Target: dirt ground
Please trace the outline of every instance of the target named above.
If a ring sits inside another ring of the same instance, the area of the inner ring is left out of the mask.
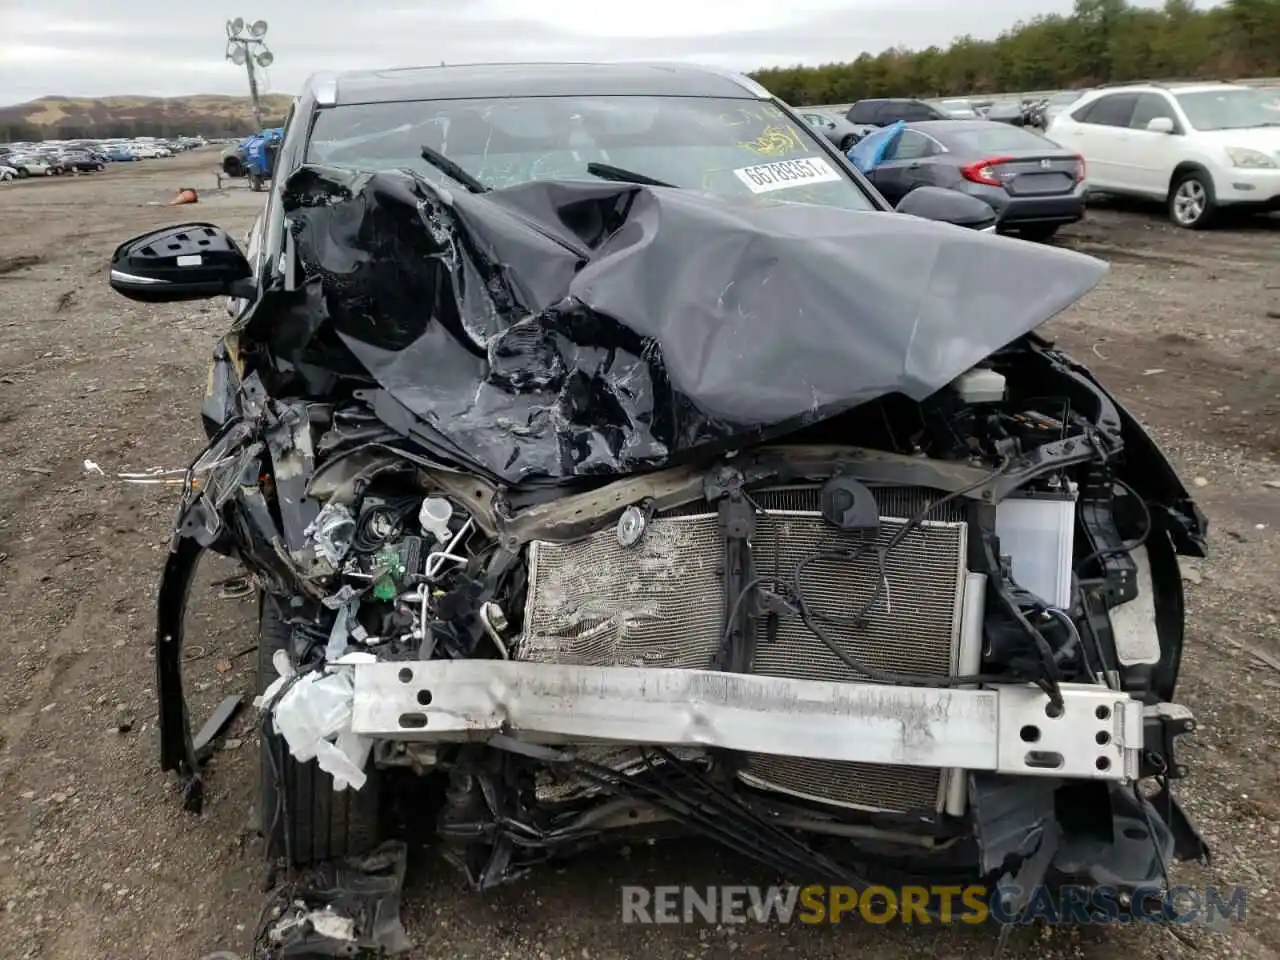
[[[105,266],[116,243],[151,227],[190,219],[211,220],[243,236],[262,198],[239,185],[215,191],[216,152],[203,151],[172,159],[114,166],[101,175],[0,185],[0,604],[0,954],[7,958],[158,960],[244,955],[261,902],[264,878],[252,814],[257,750],[247,710],[213,762],[203,817],[182,813],[175,782],[156,767],[152,605],[175,500],[173,488],[124,484],[116,471],[185,466],[202,443],[197,410],[210,347],[227,320],[220,303],[150,307],[128,303],[108,291]],[[1248,886],[1246,921],[1219,932],[1199,926],[1018,930],[1008,957],[1280,957],[1280,623],[1280,335],[1280,221],[1241,222],[1207,234],[1175,230],[1157,210],[1098,208],[1059,242],[1112,262],[1109,278],[1048,330],[1117,389],[1166,446],[1212,520],[1212,557],[1185,568],[1192,623],[1179,694],[1202,722],[1186,752],[1192,775],[1179,790],[1217,853],[1212,867],[1180,866],[1178,882]],[[774,883],[776,879],[705,844],[604,853],[483,898],[469,893],[427,850],[413,859],[404,915],[418,958],[605,958],[990,956],[996,944],[994,931],[845,924],[838,928],[623,926],[620,884]],[[204,570],[193,603],[187,667],[197,721],[228,691],[251,695],[251,603],[219,596],[215,582],[234,570]],[[190,185],[203,192],[198,207],[163,206],[177,188]],[[86,458],[100,464],[107,477],[86,474]]]

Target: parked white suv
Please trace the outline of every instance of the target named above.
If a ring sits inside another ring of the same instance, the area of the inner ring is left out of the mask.
[[[1193,230],[1207,226],[1220,207],[1246,206],[1258,209],[1280,209],[1280,111],[1275,108],[1275,98],[1251,87],[1218,82],[1177,84],[1141,83],[1107,86],[1085,94],[1076,104],[1053,119],[1046,133],[1053,141],[1079,152],[1087,161],[1092,191],[1139,196],[1166,201],[1173,223]]]

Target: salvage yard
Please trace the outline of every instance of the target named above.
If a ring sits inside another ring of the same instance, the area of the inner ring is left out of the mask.
[[[253,813],[258,756],[251,708],[242,712],[211,764],[203,817],[184,814],[176,780],[157,770],[152,607],[177,493],[172,486],[125,483],[116,473],[185,466],[203,445],[198,410],[210,346],[229,320],[221,302],[148,307],[114,296],[106,285],[106,263],[116,243],[153,227],[188,220],[210,220],[243,237],[263,197],[239,181],[215,190],[216,150],[198,150],[158,164],[116,164],[97,176],[0,185],[0,440],[0,683],[0,956],[54,960],[245,957],[266,889]],[[1190,776],[1178,789],[1216,854],[1210,867],[1181,866],[1176,883],[1249,888],[1244,924],[1015,930],[1006,957],[1280,957],[1280,592],[1280,218],[1243,221],[1199,234],[1174,228],[1160,211],[1099,206],[1056,242],[1111,262],[1110,276],[1047,330],[1120,394],[1165,446],[1210,519],[1211,557],[1183,567],[1191,619],[1179,693],[1201,724],[1182,744]],[[997,945],[993,929],[919,929],[851,923],[835,928],[623,926],[621,885],[776,883],[780,880],[701,843],[602,852],[480,898],[428,850],[414,850],[402,914],[417,957],[678,960],[703,957],[986,957]],[[229,692],[253,696],[253,604],[216,584],[236,572],[226,561],[210,562],[197,583],[188,626],[187,677],[196,724]],[[198,207],[172,208],[167,200],[186,185],[201,191]],[[401,812],[407,837],[421,832],[408,803]]]

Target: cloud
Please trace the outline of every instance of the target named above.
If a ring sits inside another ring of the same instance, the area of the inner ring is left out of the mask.
[[[341,5],[305,0],[252,0],[242,12],[270,23],[267,40],[276,62],[263,78],[267,90],[293,94],[312,71],[461,62],[544,60],[680,59],[746,70],[768,65],[841,61],[898,44],[916,48],[947,43],[959,34],[992,35],[1038,13],[1069,13],[1072,0],[987,0],[975,24],[974,7],[951,0],[919,0],[909,5],[891,0],[650,0],[640,4],[605,3],[595,0],[436,0],[427,5],[404,0],[369,0]],[[125,94],[244,93],[245,73],[225,60],[225,19],[220,8],[159,0],[57,0],[7,0],[0,15],[0,103],[12,103],[48,94],[91,96]]]

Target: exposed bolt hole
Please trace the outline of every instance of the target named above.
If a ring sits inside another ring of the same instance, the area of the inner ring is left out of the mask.
[[[1020,730],[1020,736],[1023,742],[1034,743],[1040,739],[1040,732],[1039,728],[1033,725],[1024,725]]]
[[[1029,751],[1025,757],[1025,762],[1028,767],[1039,769],[1059,769],[1065,764],[1062,755],[1056,752],[1044,751]]]
[[[406,667],[401,669],[398,674],[398,677],[401,682],[406,684],[412,682],[414,675],[412,670]]]
[[[1108,706],[1100,705],[1095,709],[1095,715],[1098,720],[1105,721],[1111,718],[1111,710]]]
[[[1098,757],[1095,763],[1096,768],[1100,771],[1105,771],[1109,769],[1111,765],[1110,759],[1106,757]]]
[[[1096,733],[1095,740],[1098,745],[1107,745],[1111,740],[1110,734],[1104,731]]]
[[[416,697],[418,704],[425,706],[430,705],[432,701],[432,693],[428,690],[424,689],[419,691],[418,692]]]
[[[400,716],[398,721],[400,726],[407,729],[421,729],[427,726],[428,719],[426,715],[421,713],[405,713]]]

